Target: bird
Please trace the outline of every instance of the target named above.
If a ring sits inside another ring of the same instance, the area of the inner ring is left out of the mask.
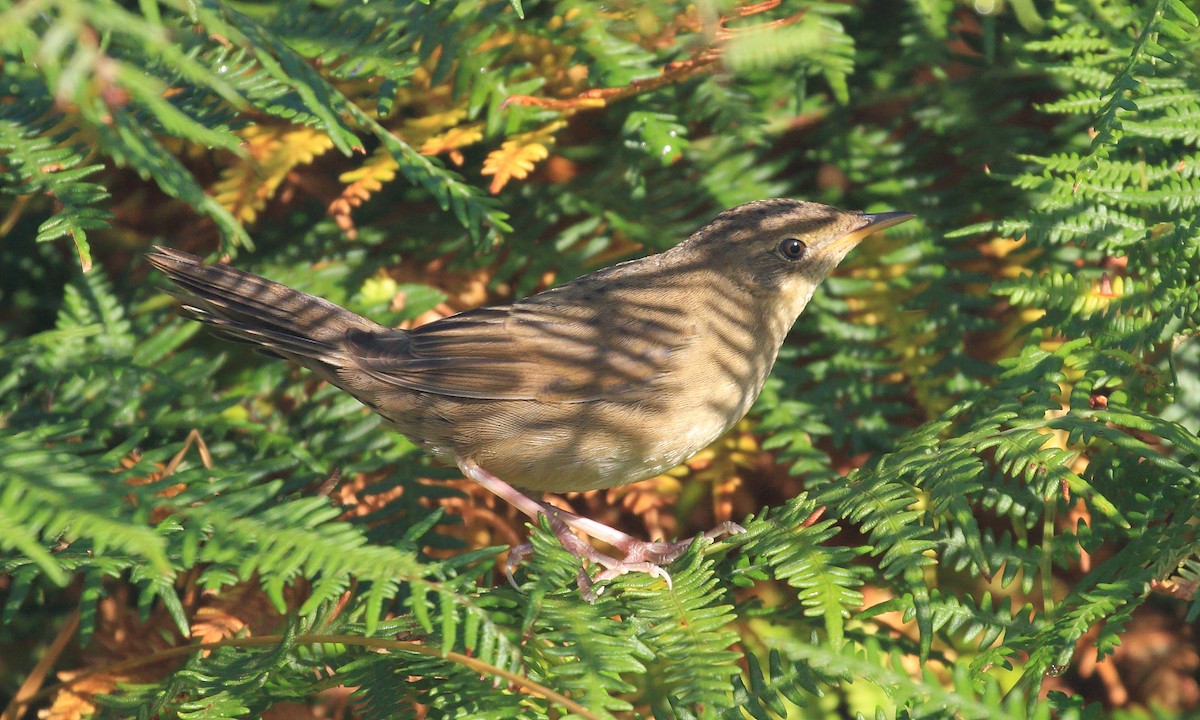
[[[508,304],[470,309],[406,331],[383,326],[326,300],[224,264],[208,264],[194,255],[157,245],[146,258],[175,285],[167,290],[181,300],[180,312],[211,327],[217,333],[301,365],[359,400],[436,460],[453,466],[534,520],[544,514],[560,543],[580,559],[579,584],[584,596],[593,601],[605,582],[632,570],[671,580],[665,567],[687,550],[691,541],[644,541],[591,519],[563,510],[529,494],[605,489],[653,477],[680,464],[721,436],[746,415],[763,387],[786,336],[821,282],[865,236],[913,218],[912,213],[846,211],[814,202],[777,197],[751,202],[723,211],[688,238],[664,251],[613,265]],[[742,529],[726,522],[703,535],[710,539]],[[524,544],[511,552],[508,572],[530,553]],[[581,536],[607,543],[621,555],[604,554]]]

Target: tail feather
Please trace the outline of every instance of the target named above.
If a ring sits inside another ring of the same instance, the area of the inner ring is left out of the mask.
[[[388,331],[384,327],[324,299],[301,292],[253,274],[223,265],[207,265],[197,256],[157,245],[147,256],[152,265],[168,276],[178,286],[170,292],[183,301],[181,312],[210,326],[221,335],[258,346],[269,353],[285,357],[328,376],[347,364],[342,343],[348,333],[356,331],[374,333]]]

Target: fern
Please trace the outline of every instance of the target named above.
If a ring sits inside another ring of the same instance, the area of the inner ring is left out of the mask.
[[[93,261],[87,232],[105,228],[111,216],[106,210],[95,206],[109,196],[102,186],[86,180],[102,168],[98,164],[84,165],[89,155],[80,143],[71,141],[71,133],[54,129],[60,118],[50,111],[48,102],[0,104],[0,158],[3,162],[3,178],[0,185],[6,193],[26,196],[45,195],[57,203],[58,209],[38,227],[35,241],[44,243],[68,235],[73,240],[82,268],[89,269]],[[26,81],[21,91],[37,95],[36,84]],[[10,82],[17,84],[19,80],[9,77]]]
[[[101,717],[243,717],[302,712],[358,717],[985,717],[1129,717],[1162,698],[1131,682],[1124,705],[1090,677],[1093,653],[1117,675],[1147,613],[1170,619],[1172,651],[1186,657],[1197,601],[1200,335],[1200,64],[1194,11],[1180,1],[952,2],[598,6],[587,2],[342,3],[0,2],[0,480],[0,579],[7,687],[21,688],[41,656],[65,682],[11,710]],[[750,418],[725,442],[648,484],[566,498],[575,508],[627,528],[687,537],[724,518],[742,521],[746,533],[691,547],[663,579],[634,573],[609,582],[593,605],[579,598],[579,565],[543,525],[530,530],[535,552],[506,585],[496,556],[526,530],[335,387],[207,336],[179,319],[138,258],[152,242],[231,254],[244,266],[395,326],[528,294],[624,258],[675,244],[723,207],[767,196],[793,196],[861,210],[909,210],[919,219],[861,244],[820,290],[794,329]],[[78,609],[77,651],[55,656],[52,639]]]
[[[723,590],[695,546],[674,569],[671,586],[664,589],[661,580],[645,575],[626,576],[621,588],[633,610],[629,621],[640,630],[641,639],[653,654],[653,660],[647,663],[648,699],[656,711],[682,713],[720,706],[725,699],[731,678],[738,673],[735,662],[741,654],[729,648],[736,637],[727,627],[732,618],[732,606],[720,603]]]

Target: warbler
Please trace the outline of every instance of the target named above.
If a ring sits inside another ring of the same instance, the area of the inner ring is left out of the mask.
[[[603,568],[595,578],[581,571],[580,584],[589,595],[593,584],[635,569],[670,579],[661,568],[686,550],[688,542],[645,542],[590,519],[557,509],[522,492],[568,492],[610,487],[645,479],[678,465],[714,441],[744,417],[759,394],[788,332],[821,282],[865,236],[913,218],[908,212],[862,213],[791,199],[768,199],[727,209],[684,241],[665,251],[608,267],[510,304],[473,309],[407,331],[386,327],[321,298],[225,265],[207,265],[191,254],[157,246],[147,259],[175,283],[183,313],[233,338],[304,366],[357,398],[412,441],[533,517],[545,513],[564,547]],[[613,545],[623,557],[604,555],[571,530]],[[729,524],[706,535],[739,529]]]

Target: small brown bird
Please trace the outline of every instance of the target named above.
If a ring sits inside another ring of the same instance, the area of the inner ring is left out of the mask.
[[[206,265],[196,256],[158,246],[147,258],[178,285],[184,313],[228,335],[300,364],[356,397],[414,442],[534,518],[545,513],[566,549],[605,568],[594,578],[580,571],[582,589],[632,570],[669,578],[661,568],[687,549],[689,542],[644,542],[595,521],[552,507],[517,490],[565,492],[610,487],[645,479],[678,465],[714,441],[743,417],[760,392],[787,333],[820,283],[864,236],[914,217],[906,212],[862,213],[787,198],[753,202],[723,212],[691,237],[665,252],[605,268],[509,305],[470,310],[408,331],[385,327],[320,298],[224,265]],[[617,547],[624,558],[604,556],[570,529]],[[729,524],[705,534],[710,537],[740,529]]]

